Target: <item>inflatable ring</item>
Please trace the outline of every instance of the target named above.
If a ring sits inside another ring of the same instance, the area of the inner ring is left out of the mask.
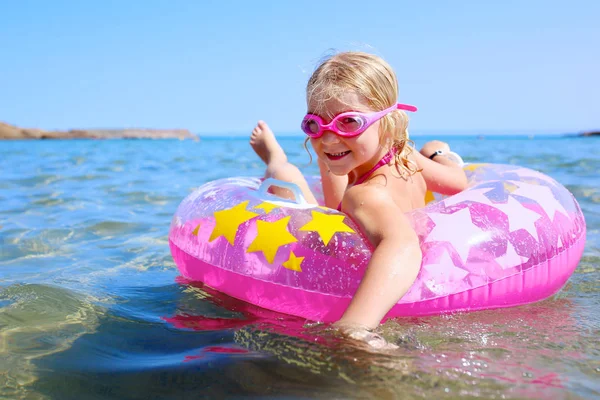
[[[189,280],[201,282],[225,294],[264,308],[317,321],[330,322],[340,318],[358,287],[370,258],[372,247],[349,217],[335,210],[306,203],[297,187],[288,183],[256,178],[239,177],[216,180],[203,185],[183,200],[174,216],[169,233],[171,253],[182,275]],[[435,195],[427,206],[406,214],[418,235],[423,255],[422,265],[416,281],[385,317],[426,315],[514,306],[541,300],[559,291],[576,267],[581,257],[585,241],[585,221],[579,205],[568,190],[544,174],[512,165],[472,164],[463,166],[469,179],[469,189],[450,197]],[[295,195],[295,201],[282,200],[267,191],[273,185],[286,187]],[[322,197],[319,178],[311,177],[309,183],[317,195]]]

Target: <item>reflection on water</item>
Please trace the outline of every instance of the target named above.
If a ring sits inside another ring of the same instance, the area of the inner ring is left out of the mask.
[[[28,386],[37,380],[38,374],[34,365],[35,360],[66,350],[83,334],[93,332],[98,323],[100,310],[92,306],[90,302],[63,289],[48,286],[32,284],[33,285],[11,285],[0,292],[0,361],[0,371],[7,371],[0,375],[0,395],[13,398],[25,397]]]
[[[462,398],[466,396],[489,398],[597,398],[600,394],[600,196],[600,147],[597,139],[499,139],[480,141],[462,138],[450,142],[468,161],[513,162],[543,171],[565,185],[577,196],[589,226],[586,247],[579,267],[561,293],[541,303],[508,309],[423,318],[405,318],[387,322],[377,331],[399,349],[380,351],[341,337],[325,326],[257,308],[180,278],[169,253],[167,236],[170,220],[180,200],[194,188],[208,180],[237,175],[260,175],[260,161],[247,153],[247,140],[204,140],[198,143],[138,141],[71,141],[68,147],[59,142],[0,142],[0,338],[0,398],[105,399],[264,397],[293,398]],[[306,166],[307,158],[300,141],[292,139],[282,142],[293,161]],[[307,170],[316,174],[315,162]]]
[[[600,346],[600,340],[593,331],[588,337],[581,337],[574,315],[573,304],[569,300],[557,298],[536,304],[516,308],[448,316],[398,319],[386,323],[379,330],[387,340],[398,345],[399,349],[380,351],[366,348],[363,344],[341,338],[323,326],[303,324],[301,320],[261,309],[217,293],[208,288],[190,284],[196,300],[204,304],[208,301],[238,315],[216,317],[205,311],[197,315],[190,314],[190,310],[196,309],[191,298],[182,307],[178,307],[178,315],[165,320],[177,328],[204,331],[216,329],[235,329],[234,342],[244,348],[268,354],[289,365],[301,369],[302,373],[326,378],[326,388],[336,387],[337,394],[349,383],[355,385],[346,395],[361,395],[367,397],[395,397],[411,392],[429,396],[459,395],[556,398],[570,386],[557,371],[575,371],[588,361],[588,355]]]

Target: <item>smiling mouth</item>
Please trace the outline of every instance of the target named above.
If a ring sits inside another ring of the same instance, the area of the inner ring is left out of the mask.
[[[328,159],[333,160],[337,160],[341,159],[350,153],[352,152],[350,151],[344,151],[346,152],[333,153],[329,153],[325,152],[325,156],[326,155]]]

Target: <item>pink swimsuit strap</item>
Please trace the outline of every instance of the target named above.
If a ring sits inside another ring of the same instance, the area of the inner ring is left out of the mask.
[[[395,155],[395,149],[392,149],[387,153],[379,160],[377,164],[367,172],[358,178],[353,185],[357,185],[361,184],[367,180],[376,170],[386,165],[392,160]],[[341,205],[342,205],[341,201],[337,208],[338,211],[341,211]]]

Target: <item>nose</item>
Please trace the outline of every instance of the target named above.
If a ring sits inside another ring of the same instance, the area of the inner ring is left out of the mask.
[[[333,144],[339,142],[340,140],[339,136],[334,133],[335,132],[329,131],[325,131],[322,137],[321,136],[321,141],[326,144]]]

